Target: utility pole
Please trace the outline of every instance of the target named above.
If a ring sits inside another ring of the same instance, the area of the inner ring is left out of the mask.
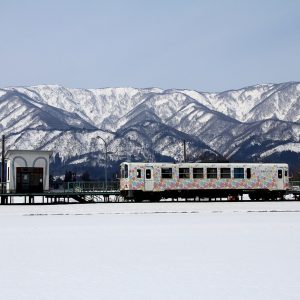
[[[183,148],[184,160],[184,164],[186,161],[186,140],[183,140]]]
[[[102,137],[98,136],[96,138],[100,139],[104,142],[105,148],[105,189],[107,192],[107,175],[108,159],[107,143]]]
[[[6,197],[4,195],[4,191],[5,175],[5,143],[5,135],[3,135],[2,138],[2,152],[1,169],[1,192],[2,196],[1,197],[1,204],[5,204],[6,200]]]

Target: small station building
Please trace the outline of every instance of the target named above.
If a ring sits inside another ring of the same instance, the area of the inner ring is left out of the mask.
[[[20,150],[8,150],[5,155],[6,163],[6,188],[7,192],[24,193],[38,193],[49,190],[49,160],[53,151]]]

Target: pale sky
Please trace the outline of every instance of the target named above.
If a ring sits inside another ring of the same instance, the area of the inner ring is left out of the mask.
[[[65,0],[0,0],[0,87],[45,84],[58,84],[72,88],[130,87],[186,88],[202,91],[223,91],[263,83],[275,83],[289,81],[300,81],[300,1],[296,0],[209,1],[177,0],[127,1]]]

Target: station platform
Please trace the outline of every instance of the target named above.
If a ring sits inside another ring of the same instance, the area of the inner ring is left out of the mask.
[[[68,182],[63,185],[57,189],[50,189],[49,191],[39,192],[23,192],[19,193],[13,192],[2,193],[0,192],[1,204],[35,204],[80,203],[110,202],[118,202],[120,197],[119,186],[117,182],[110,183],[100,182]]]
[[[1,204],[47,204],[82,203],[122,202],[131,202],[132,200],[125,201],[121,196],[118,182],[109,183],[101,182],[68,182],[58,189],[53,189],[39,193],[31,193],[27,192],[19,193],[12,192],[4,193],[0,193]],[[286,197],[282,200],[266,200],[269,201],[300,201],[300,181],[290,181],[290,187],[286,193]],[[242,197],[240,202],[251,201],[255,200],[246,200]],[[184,202],[190,200],[177,199],[176,201]],[[216,199],[213,201],[226,201],[226,199]],[[162,202],[168,201],[168,199],[162,199]],[[199,199],[198,201],[203,201]]]

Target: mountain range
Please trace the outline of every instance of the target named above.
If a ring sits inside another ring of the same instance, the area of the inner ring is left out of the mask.
[[[88,168],[97,170],[105,165],[105,149],[103,139],[107,142],[109,165],[115,168],[121,160],[155,161],[183,161],[183,139],[187,145],[187,158],[191,161],[212,161],[216,160],[247,161],[288,162],[293,169],[300,165],[300,82],[289,82],[277,84],[263,84],[217,93],[202,92],[193,90],[148,88],[119,88],[75,89],[67,88],[57,85],[42,85],[26,87],[9,87],[0,89],[0,132],[6,136],[7,140],[6,144],[8,149],[36,149],[53,151],[52,166],[54,174],[62,174],[66,168],[74,168],[79,171]]]

